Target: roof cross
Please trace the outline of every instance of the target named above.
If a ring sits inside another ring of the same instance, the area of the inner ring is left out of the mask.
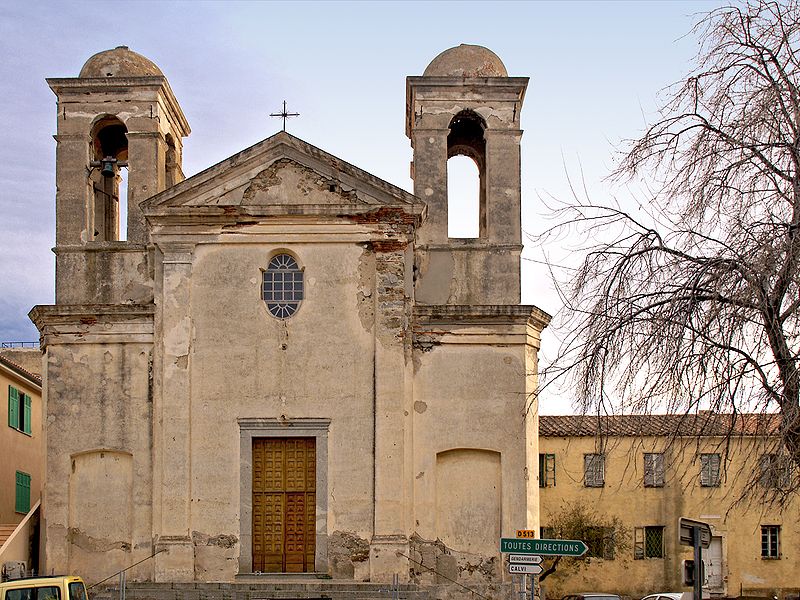
[[[291,117],[299,116],[299,113],[293,113],[287,112],[287,104],[285,100],[283,102],[283,108],[281,112],[275,113],[270,113],[269,117],[281,117],[283,120],[283,125],[282,130],[286,132],[286,118]]]

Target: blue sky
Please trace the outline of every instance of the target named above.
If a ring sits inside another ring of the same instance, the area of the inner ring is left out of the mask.
[[[487,46],[502,58],[510,75],[531,77],[523,110],[523,229],[535,235],[548,225],[543,197],[569,198],[568,177],[584,181],[588,193],[598,201],[627,191],[612,188],[604,180],[625,140],[639,134],[658,106],[659,91],[686,75],[698,41],[688,33],[697,14],[718,5],[710,2],[397,2],[303,2],[299,3],[233,2],[138,2],[7,2],[0,4],[0,79],[3,91],[0,118],[0,341],[37,340],[38,334],[25,315],[33,305],[53,303],[54,241],[55,98],[43,78],[76,76],[86,58],[97,52],[123,44],[153,60],[164,71],[193,129],[185,141],[184,168],[187,177],[276,132],[281,122],[269,118],[285,98],[302,116],[289,122],[289,132],[407,190],[413,189],[409,176],[410,144],[404,134],[405,76],[418,75],[439,52],[463,42]],[[527,260],[523,268],[523,300],[554,314],[559,308],[547,268]],[[564,253],[562,248],[527,245],[524,257],[536,261]],[[554,351],[556,332],[549,332],[544,349]]]

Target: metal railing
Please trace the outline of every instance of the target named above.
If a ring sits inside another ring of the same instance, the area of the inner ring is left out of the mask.
[[[0,349],[23,348],[39,348],[39,341],[2,341],[0,344]]]

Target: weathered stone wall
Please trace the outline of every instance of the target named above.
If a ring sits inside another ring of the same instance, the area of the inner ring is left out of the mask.
[[[47,405],[47,448],[46,465],[48,476],[44,497],[46,564],[47,572],[81,573],[90,583],[99,580],[150,555],[152,546],[152,429],[152,421],[149,376],[151,345],[134,341],[104,343],[92,335],[94,329],[105,335],[115,329],[115,323],[83,323],[81,337],[94,338],[94,343],[85,343],[73,337],[69,342],[48,344],[46,357]],[[132,581],[152,578],[152,566],[146,563],[127,574]]]
[[[517,528],[538,529],[537,499],[530,478],[538,466],[529,459],[538,452],[532,400],[526,382],[535,376],[535,364],[531,364],[529,349],[538,347],[538,331],[527,331],[531,307],[484,307],[442,306],[417,308],[415,315],[414,370],[414,526],[412,579],[429,583],[445,583],[442,577],[426,571],[419,563],[463,584],[493,584],[505,580],[498,546],[501,535],[512,535]]]
[[[407,132],[414,150],[412,173],[415,194],[428,204],[428,217],[419,229],[416,250],[417,277],[415,295],[417,301],[427,304],[518,304],[520,299],[521,207],[520,152],[521,132],[519,118],[528,78],[493,77],[487,78],[424,76],[407,78]],[[480,212],[481,230],[478,237],[469,239],[448,238],[449,196],[447,181],[447,160],[455,154],[464,154],[453,146],[451,124],[458,116],[466,113],[481,122],[480,146],[485,150],[470,153],[481,173],[482,194]]]
[[[361,244],[338,243],[335,237],[313,243],[300,242],[277,245],[262,236],[241,234],[230,242],[198,244],[184,258],[189,261],[175,290],[181,290],[180,311],[186,321],[172,321],[165,312],[160,324],[163,348],[175,346],[177,334],[187,343],[171,364],[165,364],[160,394],[169,394],[171,369],[185,370],[189,405],[186,450],[191,478],[187,522],[191,524],[195,577],[231,580],[237,572],[240,553],[240,505],[249,498],[251,482],[240,478],[240,420],[269,419],[289,424],[311,418],[329,420],[327,463],[317,477],[327,482],[327,510],[317,516],[330,536],[330,571],[364,579],[369,576],[361,549],[353,558],[347,544],[362,547],[373,535],[374,416],[375,383],[374,344],[382,333],[375,330],[376,264],[374,252]],[[292,253],[305,273],[305,297],[296,315],[282,321],[270,315],[261,296],[262,271],[277,251]],[[162,412],[163,438],[169,438],[178,423]],[[172,307],[179,298],[168,295],[158,302]],[[402,281],[399,280],[401,316],[403,302]],[[324,535],[317,543],[327,543]]]
[[[282,132],[180,183],[180,139],[189,129],[160,71],[140,56],[148,72],[108,78],[48,80],[60,99],[57,159],[57,305],[32,311],[47,350],[49,483],[45,494],[48,569],[78,572],[92,582],[157,551],[156,558],[128,573],[129,578],[162,582],[229,581],[252,572],[252,443],[258,437],[314,437],[316,446],[315,569],[336,578],[388,582],[394,575],[436,586],[437,597],[451,596],[450,578],[493,595],[506,592],[496,539],[520,527],[537,528],[535,374],[538,334],[550,318],[530,307],[519,307],[520,204],[519,115],[527,79],[506,77],[504,67],[471,82],[455,76],[418,78],[409,104],[416,197]],[[446,170],[448,125],[461,109],[471,110],[486,124],[481,238],[457,243],[446,236]],[[113,227],[96,233],[95,220],[115,211],[99,201],[84,173],[93,154],[88,136],[94,124],[110,114],[125,125],[130,163],[128,243],[110,242]],[[270,315],[261,295],[262,272],[276,252],[293,254],[304,273],[305,297],[296,314],[282,321]],[[418,565],[432,563],[440,575],[426,574]]]
[[[129,303],[144,304],[153,302],[153,268],[151,255],[144,246],[125,242],[94,242],[78,246],[64,246],[56,249],[56,302],[60,304],[124,304]]]

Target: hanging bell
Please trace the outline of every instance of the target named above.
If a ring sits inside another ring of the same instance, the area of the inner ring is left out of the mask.
[[[102,165],[101,173],[103,177],[114,177],[116,173],[115,172],[114,162],[117,162],[113,159],[105,159],[101,161]]]

